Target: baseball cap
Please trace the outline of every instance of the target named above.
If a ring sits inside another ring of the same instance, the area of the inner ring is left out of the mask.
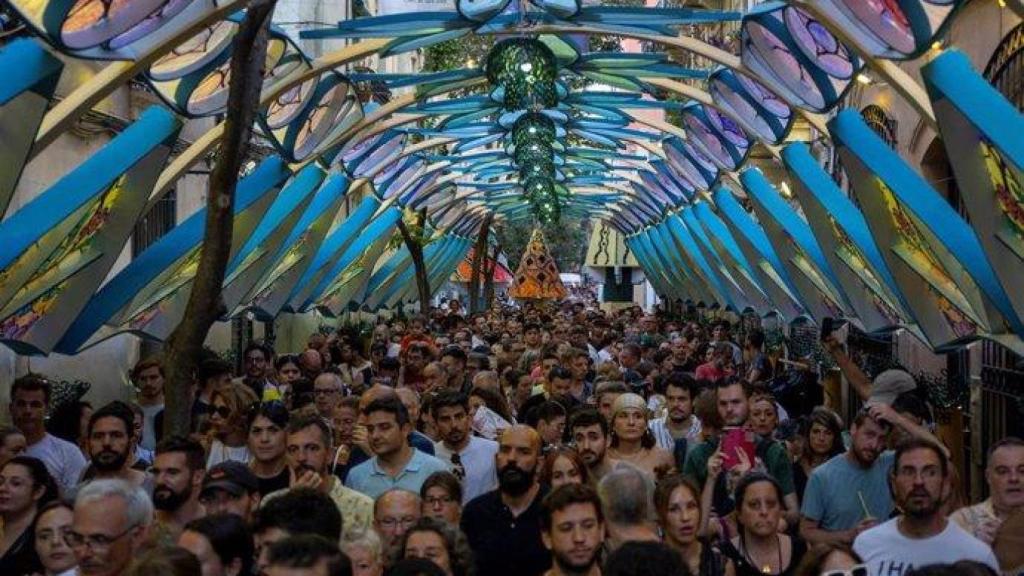
[[[890,369],[882,372],[876,376],[873,382],[871,392],[868,403],[882,403],[891,405],[900,394],[914,390],[917,387],[914,379],[908,372],[898,369]]]
[[[235,496],[240,496],[244,494],[257,491],[259,487],[258,480],[254,473],[243,463],[235,461],[224,461],[212,467],[206,474],[203,480],[200,496],[208,494],[213,490],[221,489]]]

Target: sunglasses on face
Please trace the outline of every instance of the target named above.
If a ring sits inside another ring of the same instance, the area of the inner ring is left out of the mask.
[[[232,413],[231,409],[225,406],[213,406],[210,410],[211,415],[216,414],[225,419],[227,419]]]

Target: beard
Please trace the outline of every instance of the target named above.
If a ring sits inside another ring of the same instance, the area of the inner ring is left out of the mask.
[[[518,496],[527,492],[533,484],[536,467],[528,471],[523,469],[512,463],[507,464],[498,471],[498,479],[499,487],[501,491],[512,496]]]
[[[901,507],[905,515],[916,519],[926,518],[936,513],[941,507],[943,503],[942,498],[935,497],[930,493],[923,489],[921,490],[913,490],[906,496],[904,504]]]
[[[597,561],[599,556],[600,546],[593,551],[589,559],[584,562],[576,562],[566,553],[559,551],[553,552],[553,558],[555,563],[563,574],[586,574]]]
[[[104,449],[92,457],[92,463],[95,469],[100,472],[114,472],[122,469],[127,462],[128,452],[121,453],[111,450]]]
[[[167,511],[173,511],[177,510],[191,497],[192,491],[192,487],[190,483],[186,488],[179,492],[175,492],[171,487],[164,485],[159,485],[154,488],[152,499],[153,505],[156,510]]]
[[[459,444],[465,440],[467,435],[463,430],[454,428],[448,432],[445,439],[448,443],[454,446]]]

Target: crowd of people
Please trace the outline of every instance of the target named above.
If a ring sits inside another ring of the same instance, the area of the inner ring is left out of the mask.
[[[280,354],[258,341],[241,350],[242,372],[211,352],[197,365],[192,390],[166,391],[161,359],[145,358],[132,371],[136,397],[95,407],[78,397],[56,399],[54,387],[42,374],[19,376],[10,389],[12,427],[0,430],[0,576],[378,576],[387,575],[502,576],[686,576],[900,576],[1021,574],[1024,559],[1024,440],[1008,437],[990,446],[985,461],[986,500],[967,503],[947,448],[934,436],[931,409],[910,374],[894,368],[868,378],[831,334],[822,341],[863,405],[849,423],[824,405],[813,365],[784,362],[765,350],[765,334],[749,328],[736,343],[729,322],[646,315],[636,307],[613,313],[582,300],[468,314],[454,300],[427,316],[383,321],[364,334],[355,329],[313,334],[299,354]],[[183,434],[163,418],[166,393],[192,396],[191,428]]]

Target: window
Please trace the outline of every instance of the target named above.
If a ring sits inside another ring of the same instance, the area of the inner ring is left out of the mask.
[[[143,218],[136,223],[132,236],[132,259],[136,257],[152,244],[169,231],[176,225],[176,190],[172,189],[161,197]]]
[[[985,78],[1020,110],[1024,111],[1024,22],[1013,29],[1003,40],[992,56],[985,70]]]

